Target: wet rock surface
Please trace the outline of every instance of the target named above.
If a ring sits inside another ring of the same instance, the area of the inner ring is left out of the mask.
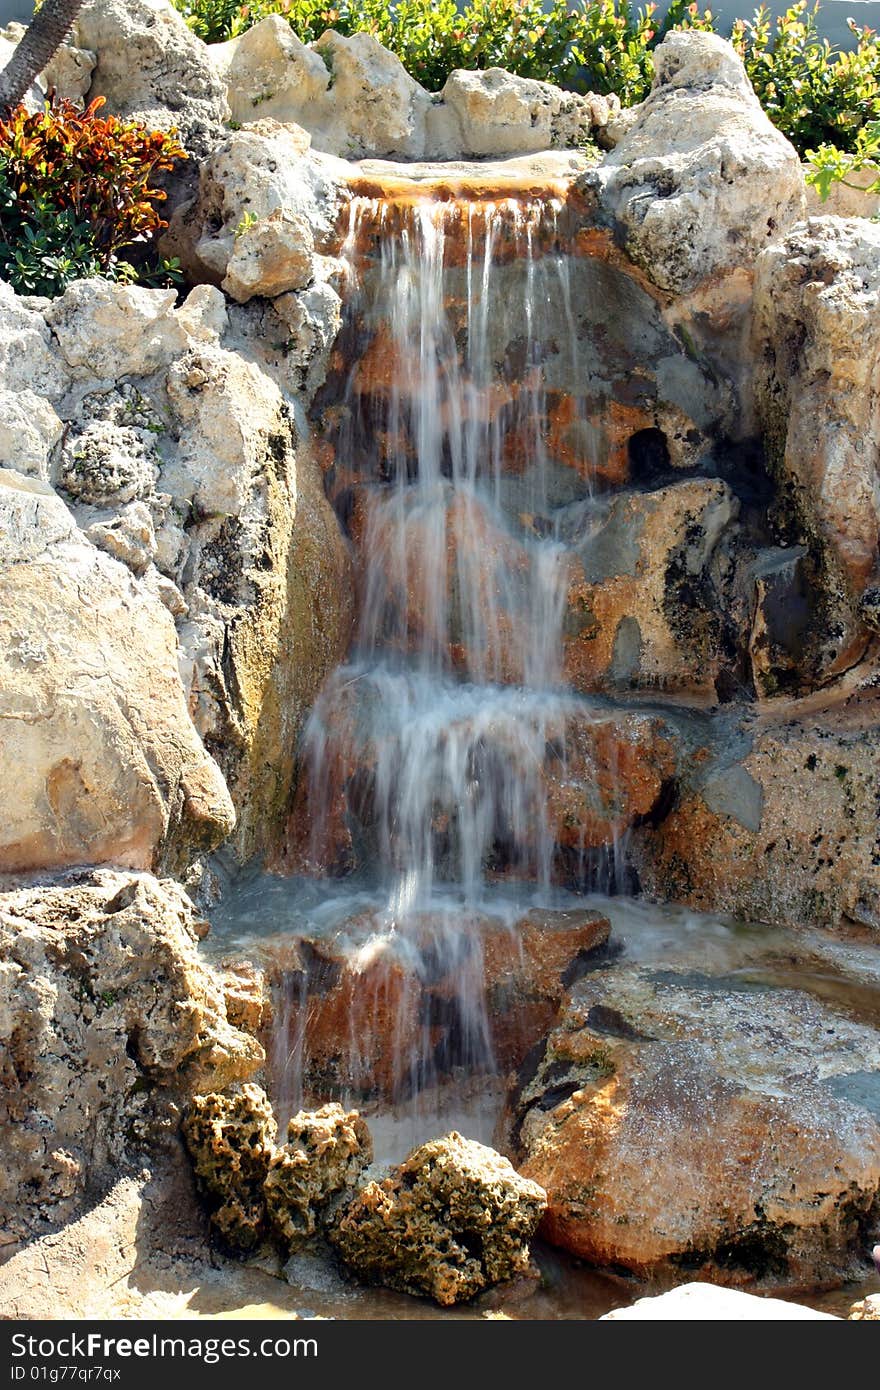
[[[802,1288],[843,1277],[860,1266],[867,1234],[880,1217],[879,1118],[844,1081],[876,1067],[880,1052],[879,1032],[795,989],[768,989],[755,980],[618,964],[578,982],[564,1019],[523,1072],[511,1103],[512,1133],[522,1172],[547,1188],[549,1206],[541,1229],[550,1240],[597,1264],[644,1275],[691,1271],[714,1283]]]
[[[329,1229],[329,1238],[341,1256],[361,1277],[412,1293],[427,1294],[445,1306],[470,1298],[488,1286],[526,1272],[529,1266],[529,1243],[544,1209],[545,1193],[536,1183],[520,1177],[508,1161],[496,1152],[453,1132],[414,1151],[386,1180],[367,1183],[342,1210]]]

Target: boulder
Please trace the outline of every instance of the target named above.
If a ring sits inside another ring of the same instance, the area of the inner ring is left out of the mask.
[[[449,76],[441,94],[441,101],[452,118],[452,130],[425,153],[427,158],[502,157],[543,151],[553,148],[579,148],[620,111],[618,98],[565,92],[551,83],[520,77],[497,67],[479,71],[457,70]]]
[[[0,576],[0,655],[3,717],[0,721],[0,768],[6,780],[1,793],[7,809],[0,838],[0,870],[15,871],[108,860],[138,868],[184,863],[195,853],[214,847],[231,829],[235,818],[223,777],[202,746],[189,717],[177,668],[177,640],[172,620],[163,605],[135,583],[128,570],[90,545],[77,529],[69,512],[45,484],[8,472],[1,494],[11,521],[2,533],[7,550]]]
[[[76,280],[47,309],[45,319],[54,334],[63,359],[78,377],[113,381],[126,376],[147,376],[167,365],[186,348],[188,340],[185,329],[175,311],[177,295],[175,289],[153,289],[115,284],[105,278]]]
[[[861,1081],[880,1061],[880,1032],[794,988],[745,988],[738,976],[612,963],[577,982],[566,1015],[522,1074],[510,1109],[521,1172],[547,1189],[548,1207],[541,1231],[548,1240],[593,1263],[650,1278],[686,1270],[715,1283],[800,1288],[848,1276],[863,1257],[864,1234],[880,1218],[880,1117]]]
[[[47,301],[22,299],[6,282],[0,281],[0,379],[5,390],[13,392],[31,391],[54,402],[65,393],[70,383],[70,370],[57,351],[50,330],[38,306],[48,307]]]
[[[743,1321],[836,1320],[834,1316],[801,1304],[716,1286],[708,1283],[688,1283],[663,1294],[638,1299],[633,1305],[606,1313],[600,1320],[632,1320]]]
[[[681,30],[668,34],[655,51],[652,92],[628,120],[617,144],[599,166],[583,175],[581,185],[597,194],[602,211],[619,233],[628,254],[661,289],[675,293],[691,292],[702,282],[746,264],[802,216],[805,203],[803,174],[796,151],[766,117],[730,44],[714,34]]]
[[[603,517],[582,522],[582,540],[574,513],[572,537],[576,558],[569,581],[564,624],[564,671],[578,691],[640,687],[687,690],[713,697],[729,663],[730,633],[723,600],[731,566],[730,545],[740,505],[727,484],[718,480],[694,479],[651,491],[617,494]]]
[[[0,389],[0,468],[11,469],[49,482],[51,457],[63,431],[63,425],[50,402],[30,389],[19,390]]]
[[[222,1087],[249,1076],[264,1060],[258,1042],[228,1024],[220,980],[198,954],[198,937],[204,930],[183,890],[174,882],[109,870],[72,874],[55,884],[19,888],[0,894],[0,1065],[4,1076],[1,1106],[5,1157],[0,1178],[0,1225],[5,1243],[35,1235],[70,1219],[125,1172],[138,1173],[151,1149],[176,1128],[177,1106],[188,1093],[212,1085]]]
[[[416,1149],[385,1180],[368,1182],[341,1210],[327,1232],[341,1258],[362,1278],[410,1293],[431,1296],[444,1307],[470,1298],[489,1286],[529,1271],[529,1244],[545,1206],[545,1192],[535,1183],[519,1176],[507,1159],[490,1149],[453,1132]]]
[[[285,124],[296,124],[311,129],[309,122],[327,102],[327,93],[331,83],[331,68],[314,49],[300,41],[287,18],[280,14],[271,14],[226,42],[209,45],[208,54],[225,88],[231,119],[240,126],[269,118]]]
[[[183,143],[194,155],[203,156],[229,114],[223,86],[213,67],[206,46],[191,31],[180,13],[166,0],[87,0],[78,17],[74,31],[77,44],[95,54],[96,62],[88,97],[104,96],[109,111],[142,121],[153,129],[176,128]]]
[[[755,289],[754,347],[758,406],[768,448],[768,461],[780,488],[780,508],[791,539],[806,546],[809,580],[819,602],[805,657],[803,676],[811,683],[826,679],[851,666],[867,642],[865,615],[858,610],[861,596],[879,581],[878,532],[880,528],[880,487],[872,443],[877,434],[880,391],[876,362],[880,344],[880,230],[870,221],[812,217],[758,259]]]
[[[331,164],[310,152],[310,136],[298,127],[263,118],[257,123],[227,134],[201,166],[197,197],[176,210],[165,240],[165,251],[179,256],[191,277],[213,280],[239,303],[257,296],[275,296],[307,287],[314,278],[313,258],[318,240],[329,238],[336,224],[340,197],[336,171]]]
[[[852,1305],[848,1315],[848,1320],[855,1320],[880,1321],[880,1294],[874,1294],[856,1302]]]
[[[847,920],[880,929],[880,875],[876,861],[875,793],[880,762],[880,742],[874,693],[869,689],[845,707],[832,703],[824,710],[790,704],[783,715],[757,720],[723,718],[706,733],[703,757],[694,756],[666,816],[655,826],[637,830],[629,850],[644,891],[653,897],[685,903],[697,909],[766,922],[834,926]]]

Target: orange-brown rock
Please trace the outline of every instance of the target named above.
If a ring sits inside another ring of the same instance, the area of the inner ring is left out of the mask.
[[[725,568],[722,541],[737,516],[738,504],[726,484],[717,480],[695,479],[647,493],[629,493],[615,499],[602,523],[578,546],[579,562],[568,590],[564,663],[565,675],[581,691],[634,686],[693,691],[713,698],[717,679],[724,666],[724,621],[720,610]]]
[[[414,1085],[440,1078],[462,1063],[478,1070],[514,1068],[553,1024],[571,984],[590,963],[601,956],[609,936],[609,921],[592,910],[533,909],[515,922],[463,912],[452,917],[416,912],[392,931],[380,913],[345,921],[335,934],[318,938],[290,934],[256,937],[252,946],[264,966],[274,1001],[264,1040],[271,1059],[284,1070],[296,1056],[306,1091],[315,1095],[348,1091],[387,1099],[405,1096]],[[275,1083],[283,1089],[286,1078],[278,1075]]]
[[[736,980],[619,965],[587,975],[576,987],[570,1007],[514,1095],[510,1112],[521,1171],[547,1189],[549,1206],[541,1228],[545,1238],[598,1265],[628,1270],[641,1277],[684,1272],[717,1283],[802,1287],[843,1277],[862,1255],[863,1233],[880,1215],[880,1125],[849,1084],[878,1065],[880,1034],[793,990],[743,994]]]
[[[638,831],[630,847],[644,890],[652,896],[683,902],[701,910],[726,912],[760,921],[834,925],[845,919],[880,928],[880,868],[877,861],[876,795],[880,765],[880,736],[876,722],[876,695],[869,689],[861,696],[822,710],[809,701],[791,702],[779,716],[766,715],[751,727],[744,722],[725,756],[722,728],[715,755],[685,779],[676,804],[655,828]]]

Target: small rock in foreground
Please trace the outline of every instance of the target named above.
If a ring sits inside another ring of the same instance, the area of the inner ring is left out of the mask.
[[[360,1190],[332,1224],[327,1234],[343,1259],[361,1277],[414,1295],[429,1295],[444,1306],[468,1299],[491,1285],[523,1273],[529,1268],[529,1242],[546,1207],[546,1194],[538,1184],[520,1177],[508,1160],[490,1148],[453,1132],[416,1149],[383,1181],[372,1181]]]
[[[639,1299],[631,1306],[614,1310],[599,1320],[704,1320],[711,1321],[734,1320],[838,1320],[832,1315],[798,1304],[779,1299],[762,1297],[727,1288],[697,1282],[684,1285],[658,1296]]]

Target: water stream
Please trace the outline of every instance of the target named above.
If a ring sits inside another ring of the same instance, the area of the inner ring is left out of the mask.
[[[582,745],[616,715],[565,685],[563,652],[571,545],[587,545],[606,508],[588,465],[593,436],[582,408],[584,453],[575,489],[557,487],[541,364],[549,333],[573,380],[587,381],[560,225],[564,205],[554,198],[440,199],[418,193],[396,201],[354,197],[343,255],[349,275],[346,314],[348,377],[336,401],[325,401],[321,423],[328,489],[357,558],[359,619],[353,651],[321,691],[303,734],[301,779],[280,874],[246,871],[229,889],[215,913],[210,947],[218,956],[262,959],[276,982],[269,1080],[281,1121],[304,1102],[340,1095],[368,1114],[380,1161],[398,1161],[413,1145],[452,1127],[487,1143],[496,1138],[505,1066],[495,1054],[482,954],[493,933],[515,934],[527,913],[606,913],[623,959],[659,969],[690,969],[737,989],[801,989],[859,1021],[880,1025],[880,979],[870,951],[825,933],[796,933],[644,904],[627,897],[626,831],[617,811],[615,756],[585,758]],[[522,1316],[594,1316],[635,1295],[545,1250],[545,1279]],[[396,1295],[337,1288],[332,1272],[304,1263],[292,1282],[336,1316],[429,1316],[432,1312]],[[571,837],[559,808],[559,788],[585,783],[594,805],[593,834]],[[316,1000],[335,997],[341,1011],[325,1020],[346,1060],[330,1075],[314,1036]],[[426,984],[443,1003],[444,1019],[423,1011]],[[515,339],[515,360],[499,360],[497,342]],[[353,994],[340,993],[346,969],[355,983]],[[515,262],[518,280],[500,273]]]

